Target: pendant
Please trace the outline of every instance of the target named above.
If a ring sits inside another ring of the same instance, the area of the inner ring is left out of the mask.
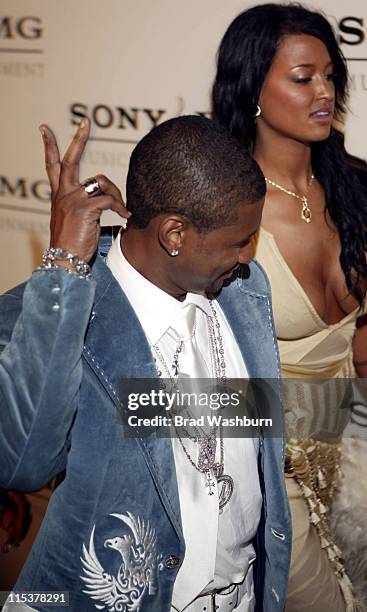
[[[172,368],[173,376],[176,377],[178,376],[178,371],[179,373],[178,366],[178,362],[174,362],[172,365]]]
[[[216,478],[219,489],[219,511],[222,512],[223,507],[229,502],[232,496],[234,488],[234,483],[232,477],[224,473],[224,468],[223,464],[217,463],[213,465],[213,471]],[[219,486],[222,484],[222,487]]]
[[[206,486],[209,490],[208,492],[209,496],[215,495],[213,489],[215,489],[215,481],[213,478],[210,470],[207,470],[205,473],[205,488]]]
[[[198,456],[197,468],[202,472],[206,472],[211,469],[215,461],[216,447],[217,442],[215,437],[211,437],[209,438],[197,438],[198,448],[199,449]]]
[[[302,197],[303,203],[301,215],[302,220],[306,222],[306,223],[310,223],[312,218],[312,215],[310,207],[309,209],[308,201],[306,197],[304,197],[303,199]]]

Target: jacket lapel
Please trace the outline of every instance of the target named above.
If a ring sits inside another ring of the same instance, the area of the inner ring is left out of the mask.
[[[270,296],[265,293],[258,293],[249,288],[250,282],[238,278],[220,292],[218,300],[231,327],[244,359],[250,378],[280,378],[280,369],[277,345],[273,324]]]

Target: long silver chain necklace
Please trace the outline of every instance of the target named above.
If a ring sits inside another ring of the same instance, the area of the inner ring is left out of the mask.
[[[205,477],[205,486],[208,490],[208,495],[214,495],[214,489],[217,484],[219,493],[219,507],[220,513],[233,494],[234,484],[232,477],[224,473],[224,444],[222,427],[220,425],[219,430],[220,453],[219,462],[215,462],[217,442],[215,427],[207,436],[199,427],[193,427],[194,436],[190,435],[188,431],[183,429],[188,438],[197,443],[198,447],[198,459],[196,463],[192,458],[184,444],[181,436],[176,428],[177,437],[184,452],[191,465]],[[221,330],[216,311],[210,299],[209,302],[213,317],[206,316],[208,328],[212,370],[219,381],[224,382],[226,378],[226,367]],[[154,350],[170,379],[175,380],[179,375],[179,357],[183,347],[183,341],[167,332],[169,336],[178,342],[173,358],[173,363],[170,370],[158,345],[153,345]],[[195,323],[191,338],[195,335],[196,327]],[[162,372],[158,370],[159,375],[162,376]]]
[[[296,193],[290,190],[289,190],[268,178],[265,176],[265,181],[272,186],[289,195],[301,201],[302,205],[301,217],[304,222],[309,223],[311,222],[312,216],[311,210],[308,201],[308,197],[309,191],[312,185],[315,180],[315,176],[312,174],[308,185],[306,194],[302,195]]]
[[[177,432],[180,444],[188,460],[195,469],[205,475],[205,485],[208,489],[208,494],[213,496],[216,483],[219,489],[219,509],[221,513],[224,506],[229,502],[234,490],[234,483],[232,477],[224,473],[224,444],[222,426],[219,426],[220,454],[219,462],[214,463],[216,447],[216,438],[190,438],[198,442],[200,449],[200,443],[203,445],[199,451],[199,457],[196,465],[183,443],[182,439]]]

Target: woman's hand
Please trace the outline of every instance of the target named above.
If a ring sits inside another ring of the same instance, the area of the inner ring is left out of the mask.
[[[100,218],[103,210],[112,210],[116,212],[123,218],[127,219],[132,215],[127,210],[122,199],[120,190],[104,175],[99,174],[94,177],[98,182],[100,189],[95,196],[89,195],[79,181],[79,170],[80,160],[89,137],[90,125],[88,118],[83,120],[61,161],[60,155],[55,136],[47,125],[41,125],[40,129],[44,144],[46,169],[51,188],[51,233],[50,246],[62,248],[76,255],[84,261],[89,262],[96,251],[100,234]],[[68,262],[59,262],[66,267],[70,267]]]

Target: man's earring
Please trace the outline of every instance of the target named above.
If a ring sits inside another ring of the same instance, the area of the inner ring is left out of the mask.
[[[261,116],[262,111],[260,106],[258,105],[257,104],[256,109],[255,118],[257,118]]]
[[[174,257],[176,256],[180,253],[179,252],[177,249],[173,249],[175,250],[172,250],[170,254],[172,254],[170,255]]]

